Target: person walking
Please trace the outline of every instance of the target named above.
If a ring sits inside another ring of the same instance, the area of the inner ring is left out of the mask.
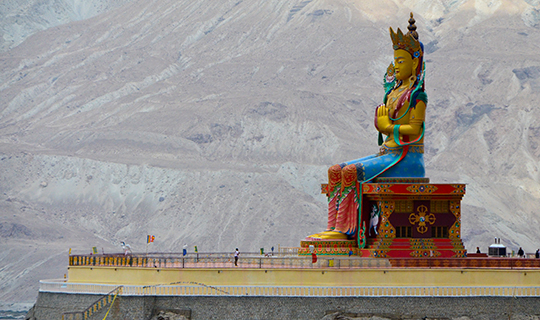
[[[239,254],[240,254],[238,248],[236,248],[236,250],[234,254],[234,260],[235,266],[239,266],[238,265],[237,262],[238,264]]]
[[[540,258],[540,249],[537,249],[536,253],[535,254],[535,258],[538,258],[536,259]]]
[[[517,254],[518,254],[519,257],[523,257],[524,256],[524,252],[522,248],[520,247]]]

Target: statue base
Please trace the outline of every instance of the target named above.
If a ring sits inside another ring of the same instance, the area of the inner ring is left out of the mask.
[[[350,240],[317,240],[307,239],[301,242],[300,255],[311,255],[310,244],[314,253],[318,255],[351,255],[376,258],[394,258],[415,257],[419,258],[438,257],[445,258],[466,256],[466,252],[461,239],[461,200],[465,193],[465,184],[430,184],[428,178],[380,178],[371,183],[364,183],[362,191],[362,206],[359,222],[366,225],[365,236],[363,249],[358,247],[358,235],[354,235]],[[366,229],[370,226],[371,212],[374,205],[379,209],[380,214],[376,228]]]
[[[320,255],[327,255],[332,256],[336,255],[345,256],[356,255],[358,256],[360,252],[356,240],[304,240],[306,241],[301,241],[301,245],[298,254],[301,255],[311,255],[310,245],[313,245],[313,253]]]

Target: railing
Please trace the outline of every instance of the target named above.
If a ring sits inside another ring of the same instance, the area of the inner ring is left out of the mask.
[[[116,286],[113,290],[107,293],[83,311],[78,311],[64,312],[62,315],[62,320],[85,320],[100,310],[107,305],[113,303],[117,295],[121,294],[121,290],[123,286]],[[91,290],[95,290],[97,287],[94,285]],[[104,288],[101,286],[97,291]],[[101,294],[100,292],[96,294]]]
[[[489,257],[483,258],[365,258],[336,256],[332,257],[318,257],[317,262],[312,263],[312,257],[273,255],[275,256],[264,256],[253,254],[240,256],[237,267],[244,268],[262,268],[266,269],[281,268],[332,268],[343,269],[366,268],[480,268],[515,269],[540,269],[540,259],[508,258],[493,258]],[[172,254],[133,254],[127,255],[119,254],[97,255],[70,255],[69,260],[69,266],[131,267],[154,268],[235,268],[234,257],[230,254],[189,254],[185,256]]]
[[[212,256],[206,256],[200,255],[199,257],[192,255],[183,257],[165,256],[148,256],[135,254],[137,255],[107,255],[103,256],[99,255],[71,255],[69,258],[69,266],[132,267],[155,268],[234,268],[234,257]],[[238,262],[238,267],[243,268],[326,268],[388,268],[392,266],[387,259],[353,258],[354,259],[346,258],[337,259],[329,258],[320,258],[316,263],[312,263],[311,257],[290,257],[268,256],[241,256]]]
[[[142,286],[127,285],[122,287],[120,295],[125,296],[255,296],[274,297],[278,296],[289,297],[460,297],[483,296],[540,297],[540,287],[479,286],[447,286],[443,287],[423,286],[381,286],[359,287],[289,286],[207,286],[203,284],[187,283],[183,284]],[[116,285],[98,284],[68,283],[58,280],[41,280],[40,285],[40,292],[95,294],[106,294]]]
[[[297,255],[300,248],[298,247],[279,247],[278,252],[278,254],[289,255]]]

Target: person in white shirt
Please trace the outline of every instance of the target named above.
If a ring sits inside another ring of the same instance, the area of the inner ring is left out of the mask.
[[[234,260],[235,266],[239,266],[237,264],[239,257],[239,253],[240,255],[238,248],[236,248],[236,250],[234,254]]]

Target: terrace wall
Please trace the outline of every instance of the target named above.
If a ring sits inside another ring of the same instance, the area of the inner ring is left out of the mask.
[[[178,310],[192,319],[321,319],[327,314],[338,312],[351,316],[366,316],[375,315],[392,319],[454,319],[459,318],[500,320],[537,319],[540,312],[540,298],[536,297],[359,297],[355,298],[347,297],[337,298],[321,297],[218,297],[184,296],[166,297],[138,297],[120,296],[115,302],[107,319],[114,320],[137,319],[144,320],[148,319],[161,310]],[[38,320],[61,319],[62,312],[81,310],[85,309],[100,297],[96,295],[51,293],[40,292],[36,304],[29,314]],[[106,309],[94,315],[90,319],[103,319]]]

